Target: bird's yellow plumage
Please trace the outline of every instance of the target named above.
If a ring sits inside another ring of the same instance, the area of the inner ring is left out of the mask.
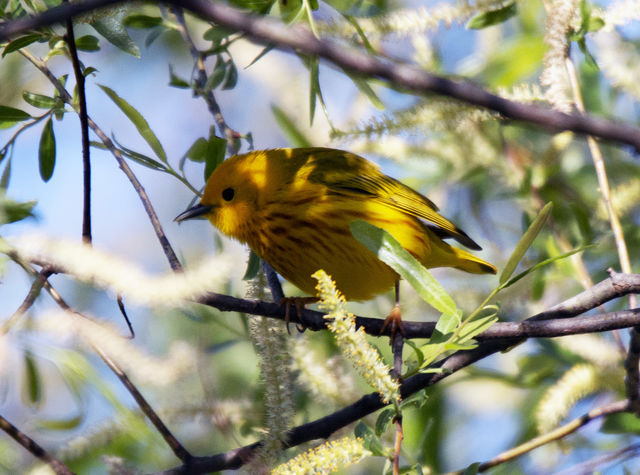
[[[347,299],[365,300],[389,289],[400,277],[351,235],[349,225],[353,220],[364,220],[389,232],[426,267],[453,267],[470,273],[496,273],[496,267],[467,252],[449,245],[442,239],[451,238],[472,249],[481,249],[469,236],[437,212],[437,208],[430,200],[382,172],[371,162],[354,154],[328,148],[300,148],[257,151],[229,158],[214,171],[208,181],[200,205],[178,216],[178,221],[203,214],[225,234],[246,243],[281,275],[306,293],[314,294],[316,281],[310,276],[319,269],[324,269],[334,280]]]

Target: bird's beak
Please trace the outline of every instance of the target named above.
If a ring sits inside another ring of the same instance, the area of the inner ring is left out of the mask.
[[[190,219],[203,216],[210,212],[213,208],[213,206],[199,204],[185,211],[176,217],[173,221],[180,222]]]

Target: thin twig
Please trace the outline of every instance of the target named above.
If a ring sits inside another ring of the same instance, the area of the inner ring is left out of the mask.
[[[168,260],[171,267],[174,271],[182,271],[182,267],[166,236],[155,211],[144,188],[139,181],[120,152],[109,138],[89,116],[87,116],[88,125],[96,134],[116,159],[120,168],[125,174],[133,186],[138,195],[149,218],[162,248]],[[72,105],[72,98],[63,86],[44,63],[24,48],[18,51],[27,59],[51,81],[58,91],[62,99],[67,103]]]
[[[0,328],[0,335],[6,334],[17,320],[32,307],[36,299],[39,295],[43,287],[45,282],[52,272],[48,268],[40,271],[32,284],[26,297],[16,311],[4,322]]]
[[[620,266],[623,273],[631,273],[632,270],[625,238],[621,224],[612,202],[610,188],[604,161],[600,148],[594,138],[589,134],[587,141],[593,160],[601,196],[606,208],[617,249]],[[633,412],[640,416],[640,327],[633,327],[630,332],[630,342],[627,357],[624,364],[626,372],[625,385],[626,393]],[[586,113],[579,86],[577,73],[572,60],[568,56],[565,63],[573,93],[575,104],[579,112]],[[629,294],[629,307],[633,309],[639,305],[635,294]]]
[[[15,426],[2,416],[0,414],[0,428],[18,443],[31,453],[31,454],[49,465],[54,472],[59,475],[73,475],[73,472],[62,462],[51,455],[31,438],[22,432]]]
[[[236,142],[239,135],[236,131],[229,127],[225,120],[218,103],[212,90],[205,88],[208,80],[202,52],[196,47],[188,31],[182,8],[178,6],[174,6],[170,9],[175,16],[177,21],[177,28],[187,45],[195,63],[197,71],[197,75],[195,79],[195,85],[194,92],[204,98],[212,115],[220,133],[227,141],[227,149],[231,155],[237,154],[238,150]]]
[[[433,93],[457,99],[498,113],[505,118],[537,125],[554,132],[568,130],[630,145],[640,151],[640,128],[581,114],[565,114],[549,108],[514,102],[490,93],[473,83],[450,79],[432,74],[408,64],[392,61],[350,48],[332,40],[319,40],[305,27],[299,25],[291,27],[271,18],[248,14],[222,3],[205,0],[166,0],[166,3],[187,9],[209,21],[243,32],[255,40],[275,45],[281,49],[293,50],[306,54],[319,56],[346,70],[360,74],[383,79],[392,86],[423,95]],[[9,39],[24,31],[60,22],[88,11],[122,2],[122,0],[85,0],[81,2],[60,5],[35,16],[6,22],[0,26],[0,42]]]
[[[120,380],[136,401],[142,411],[149,419],[161,435],[177,457],[181,460],[188,466],[193,457],[175,437],[170,431],[152,407],[148,403],[144,397],[116,362],[111,359],[97,344],[91,342],[91,346],[98,355]],[[49,282],[45,280],[44,287],[55,302],[64,310],[72,313],[82,318],[88,318],[83,315],[73,310]]]
[[[592,410],[581,416],[545,434],[536,437],[518,446],[503,452],[490,460],[482,463],[478,467],[478,471],[485,471],[500,464],[507,462],[523,455],[541,446],[563,438],[596,419],[616,413],[625,412],[629,410],[629,400],[623,400],[605,405]],[[464,470],[452,473],[461,474]]]
[[[120,380],[133,397],[143,413],[147,416],[177,457],[182,460],[187,467],[193,457],[186,449],[176,438],[167,427],[155,411],[117,363],[110,358],[100,347],[93,345],[91,346],[105,363]]]
[[[66,24],[66,40],[68,45],[78,92],[78,111],[81,127],[81,135],[83,166],[83,205],[82,236],[83,242],[90,244],[92,242],[91,219],[91,176],[90,149],[88,127],[88,119],[85,88],[85,77],[81,69],[77,50],[76,46],[72,19],[67,17]],[[65,4],[70,0],[64,0]]]

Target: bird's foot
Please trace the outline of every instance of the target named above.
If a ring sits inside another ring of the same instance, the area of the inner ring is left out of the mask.
[[[400,306],[396,304],[391,311],[388,316],[383,323],[383,324],[379,334],[383,334],[388,326],[390,327],[390,338],[392,342],[395,338],[396,332],[399,331],[402,336],[406,337],[402,322],[402,318]]]
[[[278,303],[279,307],[285,306],[285,321],[288,334],[291,334],[289,327],[291,312],[291,307],[294,306],[296,310],[296,317],[299,322],[295,324],[299,332],[304,332],[305,327],[302,321],[302,312],[306,305],[318,302],[318,297],[286,297],[281,299]]]

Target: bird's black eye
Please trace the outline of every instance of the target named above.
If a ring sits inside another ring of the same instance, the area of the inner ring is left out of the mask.
[[[222,196],[225,201],[231,201],[234,197],[235,192],[233,188],[227,188],[222,191]]]

